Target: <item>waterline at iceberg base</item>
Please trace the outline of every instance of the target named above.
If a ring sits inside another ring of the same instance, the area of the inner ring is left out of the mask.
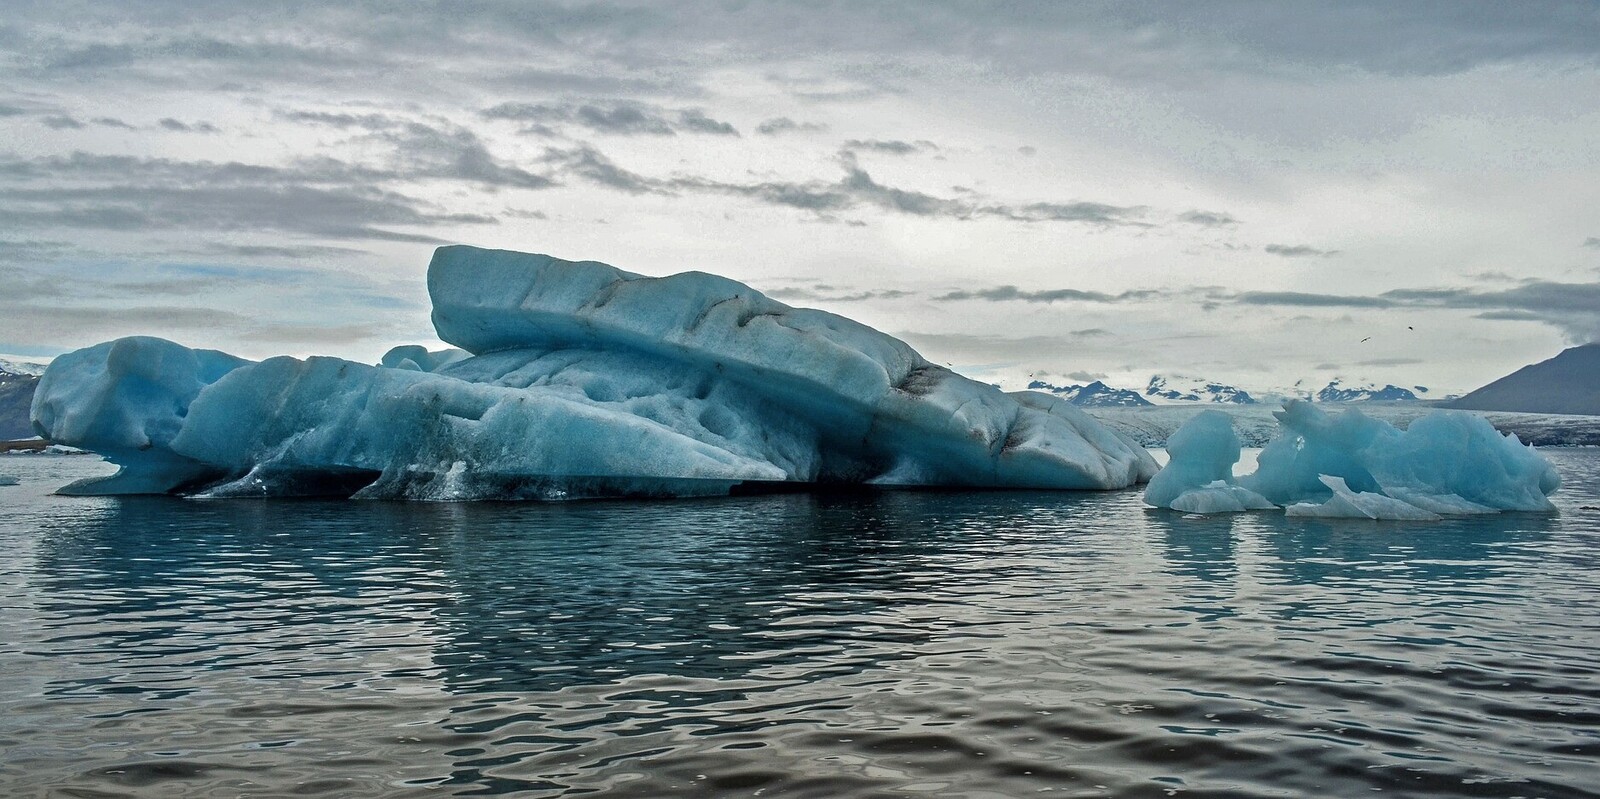
[[[451,245],[435,252],[427,277],[438,338],[461,349],[434,353],[417,346],[392,349],[379,367],[326,357],[249,360],[145,336],[119,339],[60,356],[40,379],[31,415],[39,433],[52,441],[93,450],[122,468],[113,476],[79,481],[60,490],[69,494],[181,494],[217,497],[324,495],[429,500],[715,495],[798,483],[1112,490],[1149,480],[1158,470],[1149,452],[1060,399],[1034,392],[1006,393],[930,363],[901,341],[838,315],[787,306],[733,280],[696,272],[651,279],[596,262],[572,262],[546,256]]]

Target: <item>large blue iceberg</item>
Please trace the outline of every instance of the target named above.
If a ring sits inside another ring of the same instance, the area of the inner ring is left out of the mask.
[[[1560,478],[1552,464],[1530,446],[1522,445],[1514,435],[1501,435],[1486,419],[1459,411],[1435,411],[1412,422],[1404,431],[1352,408],[1335,417],[1304,401],[1294,400],[1275,413],[1281,431],[1260,453],[1257,472],[1237,479],[1232,473],[1241,451],[1229,416],[1210,410],[1186,422],[1169,441],[1170,462],[1148,485],[1144,501],[1153,506],[1203,514],[1283,507],[1288,516],[1413,520],[1437,520],[1443,516],[1518,511],[1546,512],[1555,510],[1547,496],[1560,488]]]
[[[437,250],[428,270],[428,285],[437,335],[460,350],[398,347],[375,366],[331,358],[272,358],[258,363],[153,338],[126,338],[66,354],[49,366],[37,389],[32,414],[37,431],[50,440],[96,451],[122,467],[116,475],[67,485],[63,494],[171,493],[228,496],[352,495],[358,497],[442,500],[711,495],[800,484],[1114,489],[1148,480],[1158,469],[1148,452],[1059,399],[1032,392],[1005,393],[928,362],[903,342],[835,314],[787,306],[733,280],[696,272],[651,279],[596,262],[572,262],[545,256],[450,245]]]

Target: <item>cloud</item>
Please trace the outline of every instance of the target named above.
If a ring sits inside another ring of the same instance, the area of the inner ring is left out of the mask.
[[[1143,206],[1119,206],[1094,202],[1072,202],[1068,203],[1034,202],[1018,206],[996,205],[983,206],[977,209],[977,214],[1027,222],[1046,221],[1078,222],[1107,227],[1116,226],[1153,227],[1140,219],[1149,210]]]
[[[549,132],[562,125],[574,125],[598,133],[623,136],[651,135],[656,136],[670,136],[680,132],[716,135],[738,136],[738,130],[729,123],[711,118],[701,109],[669,109],[639,102],[618,100],[581,103],[503,103],[480,111],[481,116],[488,119],[515,121],[529,124],[534,132]]]
[[[1513,313],[1520,312],[1538,316],[1540,321],[1562,330],[1575,343],[1600,342],[1600,283],[1576,284],[1534,280],[1505,290],[1482,291],[1467,289],[1453,289],[1387,292],[1384,296],[1395,297],[1420,306],[1472,309],[1481,309],[1487,312]]]
[[[1237,225],[1240,221],[1227,213],[1196,210],[1192,210],[1179,215],[1178,221],[1205,227],[1227,227]]]
[[[933,142],[922,140],[911,142],[896,140],[868,140],[852,139],[846,141],[843,146],[845,150],[874,152],[883,154],[904,155],[924,151],[935,151],[939,149]]]
[[[555,184],[549,176],[533,173],[492,155],[483,141],[471,130],[456,126],[435,126],[417,122],[407,122],[392,131],[373,132],[371,136],[394,146],[393,169],[412,178],[422,177],[473,182],[489,186],[530,189],[543,189]]]
[[[67,242],[40,240],[12,240],[0,239],[0,263],[33,263],[56,260],[64,256],[72,248]],[[8,284],[7,291],[13,287]]]
[[[1436,308],[1480,311],[1476,318],[1500,320],[1537,321],[1556,327],[1576,344],[1600,340],[1600,283],[1570,283],[1530,280],[1508,289],[1436,288],[1390,290],[1374,296],[1333,295],[1295,292],[1244,292],[1230,295],[1225,292],[1213,292],[1206,297],[1209,303],[1229,302],[1260,306],[1365,308],[1374,309]]]
[[[738,131],[729,123],[712,119],[703,112],[697,109],[692,109],[679,112],[678,123],[682,129],[704,134],[738,136]]]
[[[1588,248],[1600,249],[1600,237],[1589,237],[1583,242],[1582,246]]]
[[[872,300],[897,299],[914,296],[914,292],[893,289],[859,290],[843,288],[825,284],[817,284],[809,287],[781,287],[764,292],[770,297],[787,301],[812,302],[859,302]]]
[[[1467,276],[1475,280],[1490,282],[1510,283],[1523,282],[1529,278],[1520,278],[1504,272],[1490,270],[1471,274]]]
[[[1229,299],[1240,304],[1253,305],[1306,307],[1392,308],[1397,304],[1395,301],[1380,297],[1318,294],[1286,291],[1274,292],[1249,291],[1226,297],[1219,295],[1212,295],[1212,299]]]
[[[82,129],[86,127],[82,122],[68,115],[51,115],[43,118],[39,121],[45,126],[55,130],[78,129]]]
[[[714,193],[743,197],[767,204],[809,211],[824,221],[839,221],[835,213],[867,207],[912,216],[958,220],[994,218],[1023,222],[1075,222],[1103,226],[1151,226],[1140,219],[1148,209],[1091,202],[1039,202],[1008,204],[973,196],[954,199],[881,184],[860,167],[849,152],[842,153],[839,161],[845,176],[834,182],[817,181],[797,182],[769,181],[745,183],[690,176],[655,178],[622,168],[587,143],[574,148],[548,150],[542,159],[564,174],[577,176],[590,182],[632,194]]]
[[[796,97],[833,100],[870,98],[891,90],[881,79],[930,61],[976,63],[1002,76],[1099,78],[1132,83],[1191,84],[1214,75],[1264,75],[1280,80],[1336,74],[1443,75],[1503,64],[1592,65],[1600,61],[1600,25],[1587,2],[1542,2],[1534,14],[1513,4],[1440,5],[1359,0],[1285,10],[1270,4],[1199,2],[1172,5],[1147,3],[941,4],[934,10],[907,0],[817,7],[791,0],[761,0],[729,6],[715,0],[687,0],[668,9],[652,4],[474,3],[468,12],[449,4],[431,4],[380,21],[338,5],[288,4],[264,8],[224,2],[199,10],[172,2],[141,4],[135,16],[110,3],[75,5],[69,35],[58,10],[46,3],[8,9],[9,26],[37,34],[6,42],[32,79],[79,86],[86,79],[208,86],[228,81],[293,83],[348,94],[349,89],[416,82],[474,85],[504,96],[513,86],[540,95],[691,94],[702,76],[735,63],[781,64],[823,54],[843,72],[793,82]]]
[[[519,116],[523,120],[554,122],[573,122],[596,132],[624,135],[674,135],[674,126],[671,121],[657,111],[629,103],[622,103],[609,106],[587,104],[574,107],[524,106]],[[539,109],[540,113],[535,113],[533,109]]]
[[[1116,303],[1146,300],[1161,296],[1162,292],[1154,290],[1131,290],[1113,294],[1073,289],[1059,289],[1035,291],[1025,291],[1013,285],[1003,285],[991,288],[976,290],[961,290],[934,297],[936,301],[984,300],[993,302],[1016,301],[1035,303],[1051,303],[1059,301],[1072,301],[1098,303]],[[1098,329],[1090,329],[1089,334]]]
[[[482,81],[499,88],[505,93],[599,96],[660,95],[695,96],[705,93],[694,80],[682,75],[668,74],[668,70],[656,69],[648,78],[632,74],[608,74],[598,71],[581,72],[539,68],[507,68],[499,64],[496,69],[485,75],[465,67],[461,68],[465,80]]]
[[[340,129],[356,128],[372,131],[393,129],[405,124],[405,120],[385,114],[377,113],[354,114],[345,112],[334,112],[311,110],[297,110],[285,111],[281,110],[276,113],[280,118],[291,121],[328,126]]]
[[[354,248],[320,245],[279,245],[237,244],[221,242],[209,242],[192,252],[197,254],[252,259],[283,259],[300,260],[335,257],[347,257],[362,252]]]
[[[197,71],[221,71],[259,78],[266,76],[314,80],[319,70],[325,79],[359,68],[373,69],[389,62],[379,51],[350,46],[351,41],[362,38],[351,30],[342,31],[343,45],[314,46],[291,43],[289,36],[241,35],[235,38],[207,35],[171,34],[172,30],[191,25],[193,16],[178,24],[162,25],[160,9],[149,9],[140,16],[144,29],[131,25],[100,28],[91,15],[78,21],[87,30],[99,29],[110,36],[128,36],[125,40],[112,39],[85,43],[69,43],[55,38],[31,42],[42,55],[35,76],[80,79],[85,75],[110,75],[122,79],[163,80],[188,71],[191,81]],[[267,18],[262,22],[269,27],[290,21]]]
[[[294,344],[336,346],[390,337],[398,329],[397,325],[386,323],[357,324],[335,325],[273,325],[258,327],[239,334],[241,339],[248,341],[282,344]]]
[[[825,124],[809,122],[799,122],[788,117],[777,117],[765,120],[757,126],[756,133],[764,135],[775,135],[787,133],[816,133],[825,132],[830,128]]]
[[[188,306],[83,307],[54,304],[48,307],[25,305],[1,306],[7,319],[7,342],[13,346],[77,346],[123,336],[147,333],[152,330],[202,332],[209,335],[250,324],[248,317],[229,311]]]
[[[1263,249],[1268,253],[1288,258],[1321,257],[1330,257],[1339,253],[1339,250],[1324,250],[1304,245],[1293,245],[1269,244]]]
[[[361,141],[386,145],[389,149],[388,164],[385,170],[364,170],[363,180],[408,180],[427,179],[465,181],[498,188],[544,189],[556,184],[550,176],[529,171],[491,153],[483,139],[471,129],[442,120],[418,121],[388,114],[372,113],[357,114],[309,110],[278,111],[278,117],[292,121],[365,132]]]
[[[1425,360],[1417,358],[1395,357],[1389,358],[1380,358],[1358,361],[1356,365],[1361,366],[1376,367],[1409,365],[1414,365],[1426,363]]]
[[[246,231],[271,231],[337,239],[436,243],[440,240],[430,235],[392,230],[391,226],[426,227],[447,224],[493,224],[493,217],[442,211],[416,198],[372,185],[398,175],[324,159],[283,167],[74,153],[64,157],[0,160],[0,213],[13,227],[26,228],[133,231],[188,229],[215,233]],[[470,157],[421,166],[417,175],[469,177],[515,184],[517,176],[494,173],[494,164],[474,163]]]
[[[176,132],[187,132],[216,133],[220,131],[216,126],[208,122],[187,123],[168,117],[159,120],[158,125],[163,129]]]
[[[1489,311],[1477,314],[1475,318],[1488,320],[1545,322],[1546,318],[1540,314],[1529,311],[1513,310],[1505,310],[1501,311]]]
[[[542,159],[566,173],[577,176],[595,184],[631,194],[673,194],[671,187],[677,182],[658,180],[621,168],[597,150],[587,145],[582,145],[576,148],[547,150]]]
[[[427,315],[412,286],[393,283],[361,273],[322,268],[220,264],[173,264],[127,259],[106,262],[97,258],[48,266],[37,271],[0,267],[0,279],[8,289],[0,295],[0,317],[10,321],[1,335],[7,346],[73,347],[123,335],[193,331],[215,345],[222,340],[296,342],[342,345],[378,337],[385,331],[407,328]]]
[[[32,271],[8,267],[0,267],[0,284],[5,285],[5,291],[0,293],[0,309],[9,304],[25,305],[43,300],[59,300],[69,298],[73,295],[64,281],[55,280]],[[38,263],[38,261],[18,259],[22,263]],[[6,249],[0,247],[0,253],[4,253]]]

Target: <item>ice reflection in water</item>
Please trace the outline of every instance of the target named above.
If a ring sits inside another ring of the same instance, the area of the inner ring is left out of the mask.
[[[1201,519],[1141,509],[1137,493],[902,493],[637,503],[431,505],[302,501],[69,500],[45,496],[49,481],[29,480],[0,507],[0,703],[0,783],[20,795],[54,790],[165,797],[288,792],[381,796],[450,792],[662,796],[709,793],[820,796],[921,792],[937,795],[1350,795],[1378,790],[1447,796],[1581,796],[1598,781],[1600,620],[1591,589],[1599,514],[1578,509],[1600,493],[1600,453],[1556,452],[1567,481],[1561,517],[1511,515],[1422,524],[1330,523],[1259,514]],[[31,469],[84,469],[83,462],[40,458]]]

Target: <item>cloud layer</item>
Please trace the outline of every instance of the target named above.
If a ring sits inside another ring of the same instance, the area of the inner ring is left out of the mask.
[[[1599,135],[1600,17],[1587,2],[1286,5],[1264,2],[974,3],[614,2],[580,4],[499,0],[393,9],[369,3],[19,2],[0,22],[0,310],[0,350],[55,350],[119,331],[197,335],[251,354],[318,344],[367,357],[427,327],[420,272],[434,244],[461,241],[597,258],[655,274],[697,267],[766,286],[788,301],[839,308],[887,329],[926,333],[922,340],[1008,380],[1035,370],[1115,376],[1172,363],[1294,376],[1335,364],[1383,379],[1471,387],[1566,343],[1597,338],[1600,171],[1591,144]],[[1329,352],[1330,342],[1362,342],[1369,329],[1406,330],[1407,337],[1372,335],[1360,350]]]

